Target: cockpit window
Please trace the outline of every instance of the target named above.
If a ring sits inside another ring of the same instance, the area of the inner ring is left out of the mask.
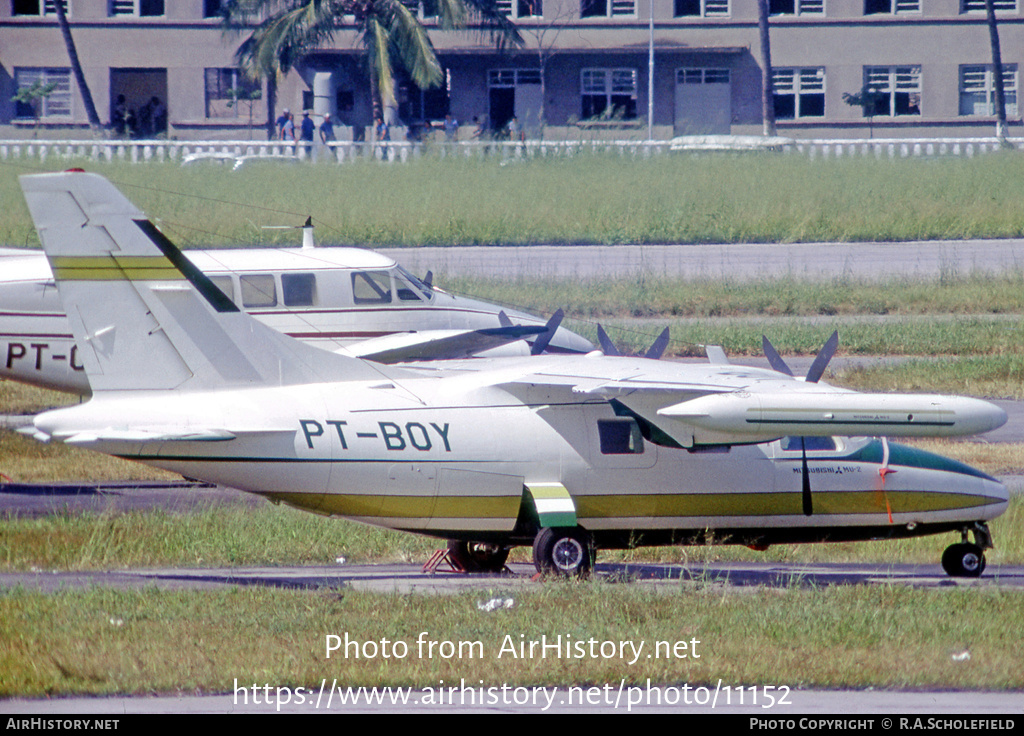
[[[413,286],[419,293],[418,295],[410,296],[408,300],[417,299],[430,300],[433,295],[433,291],[431,287],[399,265],[396,270],[400,275],[399,284],[403,279]],[[408,299],[402,293],[402,289],[400,285],[399,294],[400,299]]]
[[[315,275],[311,273],[301,273],[297,274],[282,274],[282,290],[284,305],[290,307],[312,306],[316,304],[316,286]]]
[[[260,274],[240,275],[241,296],[244,308],[272,307],[277,305],[277,298],[275,281],[273,275]]]
[[[366,271],[352,273],[353,296],[355,304],[386,304],[392,302],[390,274],[386,271]]]
[[[399,300],[404,301],[420,301],[424,298],[419,291],[415,288],[400,275],[396,275],[395,280],[396,289]]]
[[[804,448],[808,451],[835,451],[837,446],[833,437],[804,437],[804,446],[801,445],[801,437],[797,436],[786,436],[781,441],[781,449],[784,451],[793,451],[800,452]]]

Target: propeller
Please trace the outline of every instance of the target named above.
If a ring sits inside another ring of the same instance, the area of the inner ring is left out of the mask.
[[[538,355],[544,352],[553,338],[564,316],[564,312],[560,307],[546,323],[544,332],[539,333],[531,346],[530,355]],[[503,327],[510,327],[514,326],[511,320],[502,309],[498,315],[500,325]]]
[[[429,289],[433,290],[432,278],[433,280],[433,274],[432,270],[427,270],[425,277],[420,281]]]
[[[817,383],[823,375],[838,346],[839,340],[838,332],[836,330],[826,342],[815,358],[805,378],[805,382]],[[762,335],[762,344],[765,355],[773,369],[788,376],[794,376],[792,371],[765,335]]]
[[[813,361],[804,380],[811,383],[817,383],[821,378],[837,348],[839,338],[836,330],[826,342]],[[813,515],[813,502],[808,462],[805,436],[800,436],[801,450],[801,475],[802,511],[804,515],[809,517]],[[792,377],[794,374],[767,337],[762,335],[762,344],[764,353],[772,368],[776,371]]]
[[[670,341],[670,329],[666,327],[642,356],[635,356],[656,360],[660,359],[664,353]],[[597,328],[599,343],[603,353],[607,356],[622,356],[623,354],[614,344],[608,336],[603,327],[599,324]]]
[[[547,330],[536,337],[531,347],[531,355],[538,355],[544,352],[553,338],[564,316],[563,310],[559,307],[546,324]]]

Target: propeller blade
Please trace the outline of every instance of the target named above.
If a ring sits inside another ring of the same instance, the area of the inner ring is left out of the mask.
[[[805,381],[815,383],[821,378],[829,362],[833,356],[838,346],[839,339],[838,332],[835,331],[818,354],[809,369]]]
[[[597,328],[599,343],[603,352],[607,356],[621,356],[621,352],[614,345],[601,325],[599,324]]]
[[[801,436],[802,460],[802,508],[804,515],[810,517],[813,513],[813,507],[807,458],[806,443],[805,437]]]
[[[793,376],[792,371],[782,358],[766,336],[762,335],[762,343],[763,351],[773,369],[778,372],[782,373],[786,375]]]
[[[509,327],[514,326],[512,322],[505,312],[501,310],[498,315],[499,322],[502,327]]]
[[[433,274],[432,270],[428,270],[424,278],[422,279],[422,283],[429,289],[433,290],[432,278],[433,280]]]
[[[564,316],[563,310],[559,307],[546,324],[546,331],[537,336],[531,347],[531,355],[538,355],[544,352],[551,340],[554,336]]]
[[[645,358],[657,360],[661,358],[669,343],[670,339],[670,331],[667,326],[644,355]]]

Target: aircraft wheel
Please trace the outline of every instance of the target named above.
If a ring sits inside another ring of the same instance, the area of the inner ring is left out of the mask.
[[[947,574],[954,577],[979,577],[985,569],[986,563],[985,557],[982,549],[976,545],[964,542],[948,546],[942,556],[942,566]]]
[[[491,543],[479,542],[466,542],[452,539],[448,544],[449,557],[466,572],[501,572],[504,568],[510,552],[510,548]]]
[[[545,528],[540,531],[534,540],[533,553],[534,563],[539,573],[555,574],[567,577],[586,577],[592,568],[594,556],[593,544],[589,534],[579,526],[575,528]]]

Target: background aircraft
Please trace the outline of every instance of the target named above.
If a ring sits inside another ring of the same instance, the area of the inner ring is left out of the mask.
[[[967,465],[878,438],[835,435],[948,436],[982,433],[1006,422],[1003,410],[982,400],[934,395],[856,393],[820,384],[818,369],[804,381],[782,371],[715,363],[688,365],[598,353],[385,365],[323,351],[293,340],[244,314],[105,180],[93,174],[68,173],[21,177],[26,199],[49,260],[93,391],[89,402],[40,414],[26,433],[98,450],[255,493],[313,511],[449,539],[451,557],[467,569],[494,570],[503,567],[510,546],[532,544],[537,569],[571,575],[590,569],[594,548],[713,541],[764,547],[773,543],[879,539],[949,532],[962,535],[943,555],[943,566],[953,575],[980,575],[991,538],[986,523],[1008,507],[1006,487]]]
[[[439,359],[495,354],[511,355],[535,352],[589,352],[593,344],[559,325],[560,317],[547,323],[534,315],[451,294],[409,273],[392,259],[367,249],[312,246],[312,227],[306,227],[303,248],[274,248],[190,251],[188,257],[230,300],[272,328],[327,350],[345,349],[348,353],[380,362]],[[0,248],[0,377],[79,394],[89,393],[87,378],[43,252]]]

